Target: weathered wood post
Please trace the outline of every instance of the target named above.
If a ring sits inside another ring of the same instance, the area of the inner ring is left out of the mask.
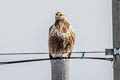
[[[69,71],[70,67],[70,65],[69,67],[70,63],[69,59],[57,59],[55,60],[51,60],[51,71],[52,75],[51,73],[52,77],[52,80],[69,80],[69,79],[70,69]]]
[[[112,14],[113,18],[112,16],[113,20],[113,48],[120,48],[120,0],[112,0],[112,12],[113,16]],[[120,55],[116,55],[116,57],[114,57],[114,80],[120,80]]]

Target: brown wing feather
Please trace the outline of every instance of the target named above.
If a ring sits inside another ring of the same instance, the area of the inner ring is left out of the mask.
[[[68,38],[64,40],[64,46],[65,44],[64,50],[69,53],[68,57],[70,57],[72,52],[73,47],[75,42],[75,32],[71,31],[70,34],[71,32],[71,36],[67,37]]]

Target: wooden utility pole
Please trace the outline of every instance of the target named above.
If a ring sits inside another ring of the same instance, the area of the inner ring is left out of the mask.
[[[69,80],[69,65],[70,61],[66,59],[57,59],[55,60],[51,60],[51,70],[52,76],[52,80]]]
[[[112,14],[113,18],[112,16],[113,22],[113,48],[119,48],[120,50],[120,0],[112,0]],[[116,55],[115,57],[114,55],[114,80],[120,80],[120,55]]]

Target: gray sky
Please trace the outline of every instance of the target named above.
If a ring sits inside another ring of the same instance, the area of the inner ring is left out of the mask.
[[[72,24],[75,29],[76,33],[76,41],[75,46],[73,51],[103,51],[107,48],[112,48],[112,1],[110,0],[59,0],[61,1],[55,0],[1,0],[0,3],[0,53],[15,52],[48,52],[48,30],[50,26],[54,23],[54,16],[57,11],[60,11],[64,12],[67,17],[67,20]],[[18,64],[8,65],[4,65],[0,66],[0,71],[1,79],[4,80],[50,80],[51,74],[50,65],[49,61],[45,61],[43,62],[35,62]],[[95,60],[71,60],[71,66],[70,64],[71,74],[71,80],[76,80],[74,79],[81,80],[113,80],[113,73],[112,66],[111,62]],[[31,59],[48,57],[48,55],[28,55],[22,56],[0,56],[0,61],[20,60],[25,59]],[[86,54],[85,56],[105,57],[105,55],[103,54]],[[81,56],[79,53],[77,56]]]

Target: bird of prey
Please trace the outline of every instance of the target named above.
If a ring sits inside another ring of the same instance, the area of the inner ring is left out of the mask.
[[[55,16],[55,22],[49,29],[49,37],[48,41],[49,49],[49,53],[50,59],[57,58],[70,58],[72,51],[75,41],[75,32],[72,26],[73,25],[70,25],[66,19],[66,17],[65,17],[63,12],[57,12]]]

